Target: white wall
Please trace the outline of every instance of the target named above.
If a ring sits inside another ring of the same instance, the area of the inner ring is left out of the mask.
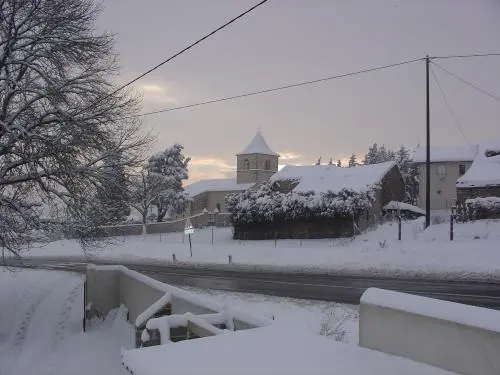
[[[362,295],[360,309],[359,338],[360,346],[404,357],[467,375],[500,375],[500,311],[492,310],[401,293],[371,288]]]

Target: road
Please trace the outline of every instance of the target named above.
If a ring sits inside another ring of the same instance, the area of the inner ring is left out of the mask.
[[[253,270],[231,269],[231,266],[220,266],[200,267],[185,265],[167,265],[148,263],[120,262],[124,265],[165,283],[189,286],[205,289],[216,289],[237,292],[246,292],[295,298],[312,299],[357,304],[363,292],[370,287],[375,287],[421,295],[451,301],[496,309],[500,310],[500,280],[490,281],[447,280],[379,277],[358,275],[285,272],[281,272],[269,270]],[[34,268],[55,269],[84,272],[86,264],[83,260],[74,260],[59,258],[24,259],[22,263],[10,261],[10,265]],[[108,261],[100,260],[92,260],[96,264],[117,264]]]

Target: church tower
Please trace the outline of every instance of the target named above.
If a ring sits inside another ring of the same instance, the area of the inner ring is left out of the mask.
[[[279,155],[270,149],[259,130],[248,146],[241,152],[237,154],[237,183],[259,183],[268,180],[272,175],[278,171],[278,161]]]

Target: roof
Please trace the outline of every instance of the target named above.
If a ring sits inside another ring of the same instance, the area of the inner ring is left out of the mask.
[[[199,339],[181,341],[176,343],[122,351],[122,362],[134,375],[162,375],[167,373],[189,375],[205,375],[209,374],[228,375],[274,375],[279,374],[298,375],[309,374],[314,375],[333,374],[380,375],[444,375],[452,373],[441,369],[407,359],[348,344],[340,343],[297,327],[267,327],[240,331]]]
[[[241,152],[236,155],[259,154],[266,155],[279,156],[278,154],[271,150],[260,131],[258,131],[251,141],[249,145]]]
[[[500,153],[500,141],[491,141],[487,142],[479,143],[477,155],[472,164],[465,174],[458,179],[456,185],[458,187],[479,187],[500,185],[500,154],[495,156],[486,156],[487,152],[491,151]]]
[[[431,162],[449,162],[470,161],[474,160],[474,158],[477,152],[477,146],[432,146],[430,152],[430,156]],[[414,162],[418,163],[422,163],[426,162],[426,147],[416,147],[414,154]]]
[[[381,182],[382,178],[397,164],[391,161],[377,164],[365,165],[348,168],[338,167],[334,165],[316,165],[298,166],[290,165],[286,166],[270,178],[274,182],[282,180],[298,180],[299,182],[294,191],[306,192],[313,191],[316,193],[325,193],[329,191],[336,193],[344,188],[360,192],[365,191],[377,184]]]
[[[238,184],[236,179],[232,178],[225,178],[223,179],[213,179],[201,180],[188,185],[185,187],[185,191],[192,197],[200,194],[205,192],[218,191],[243,191],[253,186],[255,183],[246,183]]]
[[[393,210],[402,211],[410,211],[418,214],[425,215],[426,211],[422,209],[413,205],[407,203],[395,201],[390,201],[390,202],[386,204],[383,208],[383,210],[389,211]]]

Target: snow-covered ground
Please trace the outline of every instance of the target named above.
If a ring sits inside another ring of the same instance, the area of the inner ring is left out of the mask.
[[[120,352],[121,348],[132,348],[134,344],[134,328],[124,321],[125,313],[119,310],[110,315],[104,323],[93,322],[86,333],[82,334],[83,302],[83,280],[81,276],[69,273],[50,271],[27,270],[12,272],[0,269],[0,375],[67,375],[91,374],[124,375],[128,374],[121,365]],[[193,289],[191,291],[258,315],[274,317],[276,325],[286,328],[301,327],[311,333],[324,335],[334,340],[356,344],[358,319],[356,307],[332,303],[281,298],[247,294],[226,293]]]
[[[120,347],[133,348],[134,332],[132,326],[125,322],[123,311],[116,311],[103,323],[94,322],[86,334],[82,334],[83,304],[83,280],[81,276],[73,274],[53,271],[40,271],[26,270],[13,272],[0,268],[0,375],[7,375],[86,375],[91,374],[128,375],[127,371],[120,365]]]
[[[174,253],[178,262],[185,262],[195,264],[227,264],[229,255],[232,257],[233,266],[252,266],[261,268],[270,266],[287,267],[303,270],[333,270],[337,272],[359,272],[408,276],[413,275],[421,276],[438,274],[442,277],[497,278],[500,274],[498,242],[500,241],[500,220],[486,220],[467,223],[456,223],[454,230],[454,241],[449,241],[449,223],[434,225],[424,231],[422,218],[414,221],[403,222],[402,241],[398,241],[397,236],[398,228],[396,223],[387,223],[374,230],[351,239],[319,240],[240,241],[232,239],[231,228],[218,228],[214,230],[214,239],[212,245],[212,232],[210,228],[198,230],[192,235],[193,253],[191,258],[187,236],[182,233],[175,233],[125,237],[117,238],[115,244],[91,253],[89,256],[116,261],[154,261],[171,262]],[[61,240],[31,251],[31,256],[82,256],[82,250],[75,241]]]

